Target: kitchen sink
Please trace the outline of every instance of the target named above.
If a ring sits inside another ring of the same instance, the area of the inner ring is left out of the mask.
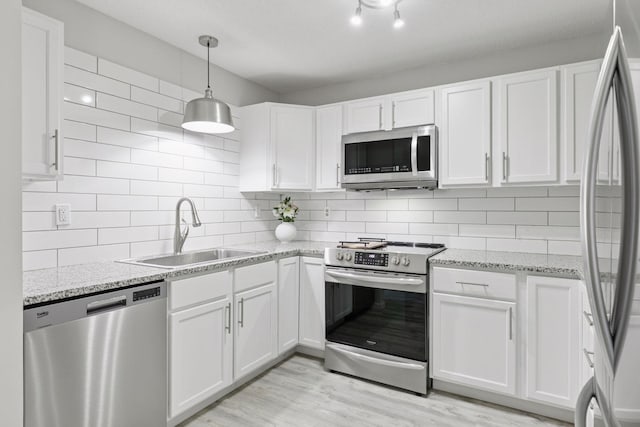
[[[219,249],[210,249],[202,251],[189,252],[177,254],[166,255],[148,258],[124,260],[120,262],[164,268],[173,268],[208,263],[230,259],[266,253],[266,252],[246,250],[230,249],[221,248]]]

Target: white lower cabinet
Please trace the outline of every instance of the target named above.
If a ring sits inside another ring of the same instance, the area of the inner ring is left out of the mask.
[[[231,303],[232,287],[229,271],[169,282],[169,306],[171,311],[168,316],[169,330],[169,418],[174,417],[212,396],[232,383],[233,339],[231,332]]]
[[[324,350],[325,338],[325,297],[324,274],[324,264],[322,259],[309,257],[300,257],[300,297],[299,320],[299,344],[308,347],[320,350]]]
[[[516,352],[515,303],[456,295],[433,293],[433,377],[506,394],[516,394]]]
[[[298,329],[299,315],[299,256],[279,260],[278,265],[278,350],[280,354],[295,347],[298,343],[299,327]]]
[[[274,261],[236,269],[234,273],[235,292],[234,297],[235,330],[234,343],[234,376],[236,380],[251,373],[261,366],[276,358],[278,354],[278,306],[276,274],[276,265]]]
[[[526,283],[526,314],[527,318],[526,349],[526,398],[569,408],[574,407],[580,381],[581,366],[578,362],[582,356],[579,351],[580,347],[580,282],[573,280],[533,276],[528,276]]]

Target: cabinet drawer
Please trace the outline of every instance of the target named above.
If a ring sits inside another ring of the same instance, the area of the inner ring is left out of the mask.
[[[511,274],[487,272],[483,271],[445,268],[435,267],[433,270],[433,290],[437,292],[450,293],[482,297],[512,300],[516,300],[516,280],[515,275]]]
[[[215,273],[169,281],[168,292],[169,310],[172,311],[188,306],[200,303],[222,297],[231,293],[231,276],[229,271],[222,271]]]
[[[275,261],[270,261],[245,267],[237,268],[234,273],[234,283],[235,287],[234,291],[238,292],[256,287],[276,281],[277,269]]]

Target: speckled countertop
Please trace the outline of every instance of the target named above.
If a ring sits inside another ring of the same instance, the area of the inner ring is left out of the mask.
[[[505,271],[521,271],[564,276],[568,278],[583,279],[583,261],[581,257],[571,256],[536,254],[492,251],[448,249],[430,258],[430,265],[466,267],[470,268],[491,269]]]
[[[325,248],[334,246],[336,242],[318,242],[298,241],[285,244],[275,241],[244,245],[232,246],[237,249],[244,249],[265,252],[258,254],[192,266],[167,269],[115,262],[94,263],[30,271],[23,273],[23,290],[24,306],[39,304],[160,280],[197,273],[215,271],[298,255],[322,257]],[[521,271],[563,276],[570,278],[581,279],[583,266],[581,257],[472,250],[448,249],[429,259],[432,265],[453,266],[504,271]]]
[[[24,272],[23,277],[23,305],[27,306],[85,295],[98,292],[185,275],[203,272],[223,270],[233,267],[252,264],[297,255],[323,257],[325,247],[335,246],[335,242],[310,242],[302,241],[283,244],[276,241],[234,246],[232,248],[266,252],[259,254],[192,266],[167,269],[115,262],[94,263],[36,270]]]

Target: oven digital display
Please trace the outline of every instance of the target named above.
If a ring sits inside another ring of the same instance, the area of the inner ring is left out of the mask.
[[[366,265],[384,267],[388,267],[388,254],[384,253],[374,253],[360,252],[356,252],[354,262],[355,264]]]

